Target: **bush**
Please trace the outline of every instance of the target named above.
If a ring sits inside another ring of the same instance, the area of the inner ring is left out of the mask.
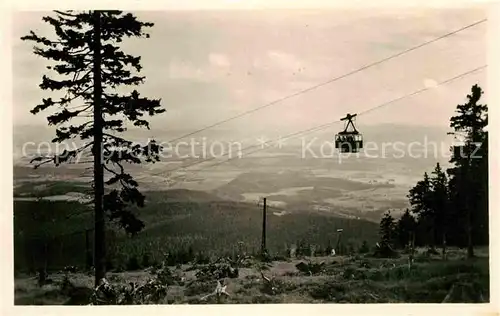
[[[187,287],[185,291],[185,295],[188,296],[205,295],[210,293],[213,292],[214,288],[216,287],[216,283],[212,281],[197,281],[192,283]]]
[[[323,284],[319,284],[313,285],[309,291],[310,296],[315,299],[319,299],[327,301],[335,301],[336,299],[335,295],[344,294],[347,290],[345,285],[337,282],[326,282]]]
[[[154,272],[152,277],[143,284],[139,285],[135,283],[131,283],[127,286],[112,284],[108,280],[103,279],[100,285],[95,289],[90,297],[90,305],[119,305],[158,304],[163,303],[166,297],[168,288],[171,285],[176,284],[177,280],[178,280],[166,266],[161,269]]]
[[[276,255],[272,257],[271,260],[274,261],[289,261],[287,260],[289,259],[284,256],[280,255]]]
[[[392,248],[389,244],[386,244],[382,243],[379,248],[378,246],[375,251],[374,256],[380,258],[397,258],[400,256],[398,252]]]
[[[239,274],[238,268],[232,267],[230,263],[224,262],[219,263],[212,263],[205,267],[199,270],[196,274],[197,279],[204,280],[213,280],[213,279],[217,280],[225,278],[237,278]]]
[[[260,290],[263,294],[272,295],[277,295],[292,291],[297,288],[297,285],[289,281],[286,281],[272,278],[268,281],[264,281],[264,282],[261,287]]]
[[[435,249],[437,248],[431,247],[429,248],[428,248],[426,252],[427,254],[427,255],[431,256],[432,255],[439,255],[439,252]]]
[[[111,271],[115,269],[115,265],[114,265],[113,261],[108,259],[107,261],[106,259],[106,271]]]
[[[299,262],[301,263],[296,264],[296,267],[299,271],[308,275],[314,275],[319,274],[323,272],[325,268],[325,264],[324,262],[318,263],[306,262],[308,263],[303,262]]]
[[[359,253],[364,254],[370,252],[370,249],[367,242],[365,241],[363,241],[362,244],[358,250]]]
[[[148,268],[154,265],[152,261],[151,260],[150,255],[148,253],[144,253],[143,255],[142,262],[142,267],[147,268]]]
[[[127,271],[131,271],[140,270],[141,268],[141,266],[136,256],[134,255],[130,257],[129,258],[127,262],[126,269]]]
[[[206,255],[206,254],[202,252],[198,252],[195,257],[194,260],[196,264],[209,264],[210,262],[210,257]]]
[[[368,279],[368,275],[369,275],[368,271],[365,269],[359,269],[349,266],[344,270],[343,275],[342,275],[344,279],[349,280],[363,280]]]

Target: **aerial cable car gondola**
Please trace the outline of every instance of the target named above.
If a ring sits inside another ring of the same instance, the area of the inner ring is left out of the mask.
[[[359,150],[363,148],[363,143],[362,134],[359,133],[354,125],[353,119],[358,115],[356,114],[346,114],[348,115],[340,120],[342,121],[346,121],[344,130],[335,135],[335,148],[339,149],[340,153],[355,152],[359,152]],[[348,129],[351,127],[351,130]]]

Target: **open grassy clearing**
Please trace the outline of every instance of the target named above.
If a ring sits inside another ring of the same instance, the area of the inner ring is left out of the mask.
[[[234,304],[257,303],[441,303],[446,298],[446,302],[489,302],[489,271],[487,249],[481,249],[475,259],[464,260],[464,251],[452,249],[446,261],[437,256],[429,256],[420,251],[411,270],[408,269],[406,255],[396,259],[373,258],[367,255],[305,258],[263,263],[252,259],[246,267],[238,267],[238,277],[224,279],[228,296],[202,298],[215,290],[218,277],[201,277],[198,273],[208,265],[185,264],[169,268],[176,277],[175,285],[168,286],[167,295],[157,303],[164,304],[202,304],[223,303]],[[26,305],[88,304],[88,299],[92,292],[93,275],[77,272],[68,275],[71,286],[63,285],[64,274],[58,273],[50,276],[52,283],[39,287],[34,276],[18,276],[15,281],[15,304]],[[127,286],[131,282],[142,284],[151,278],[151,269],[108,274],[109,283]],[[309,262],[316,263],[324,262],[323,268],[317,274],[300,271],[296,266],[299,262]],[[264,280],[262,274],[271,281]]]

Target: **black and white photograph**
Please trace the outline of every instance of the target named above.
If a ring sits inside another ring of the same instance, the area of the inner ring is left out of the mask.
[[[491,176],[488,107],[497,88],[489,83],[489,39],[492,23],[488,4],[474,1],[459,6],[307,7],[273,8],[231,5],[245,1],[227,1],[227,8],[142,10],[76,9],[13,10],[10,15],[12,86],[12,189],[12,253],[13,305],[163,305],[240,304],[491,304],[492,231]]]

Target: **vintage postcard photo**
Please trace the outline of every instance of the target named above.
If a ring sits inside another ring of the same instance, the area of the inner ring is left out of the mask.
[[[15,10],[11,12],[12,91],[13,251],[13,305],[33,305],[326,304],[433,303],[491,303],[490,218],[489,108],[495,87],[488,83],[489,5],[473,2],[459,6],[284,8],[113,10]]]

